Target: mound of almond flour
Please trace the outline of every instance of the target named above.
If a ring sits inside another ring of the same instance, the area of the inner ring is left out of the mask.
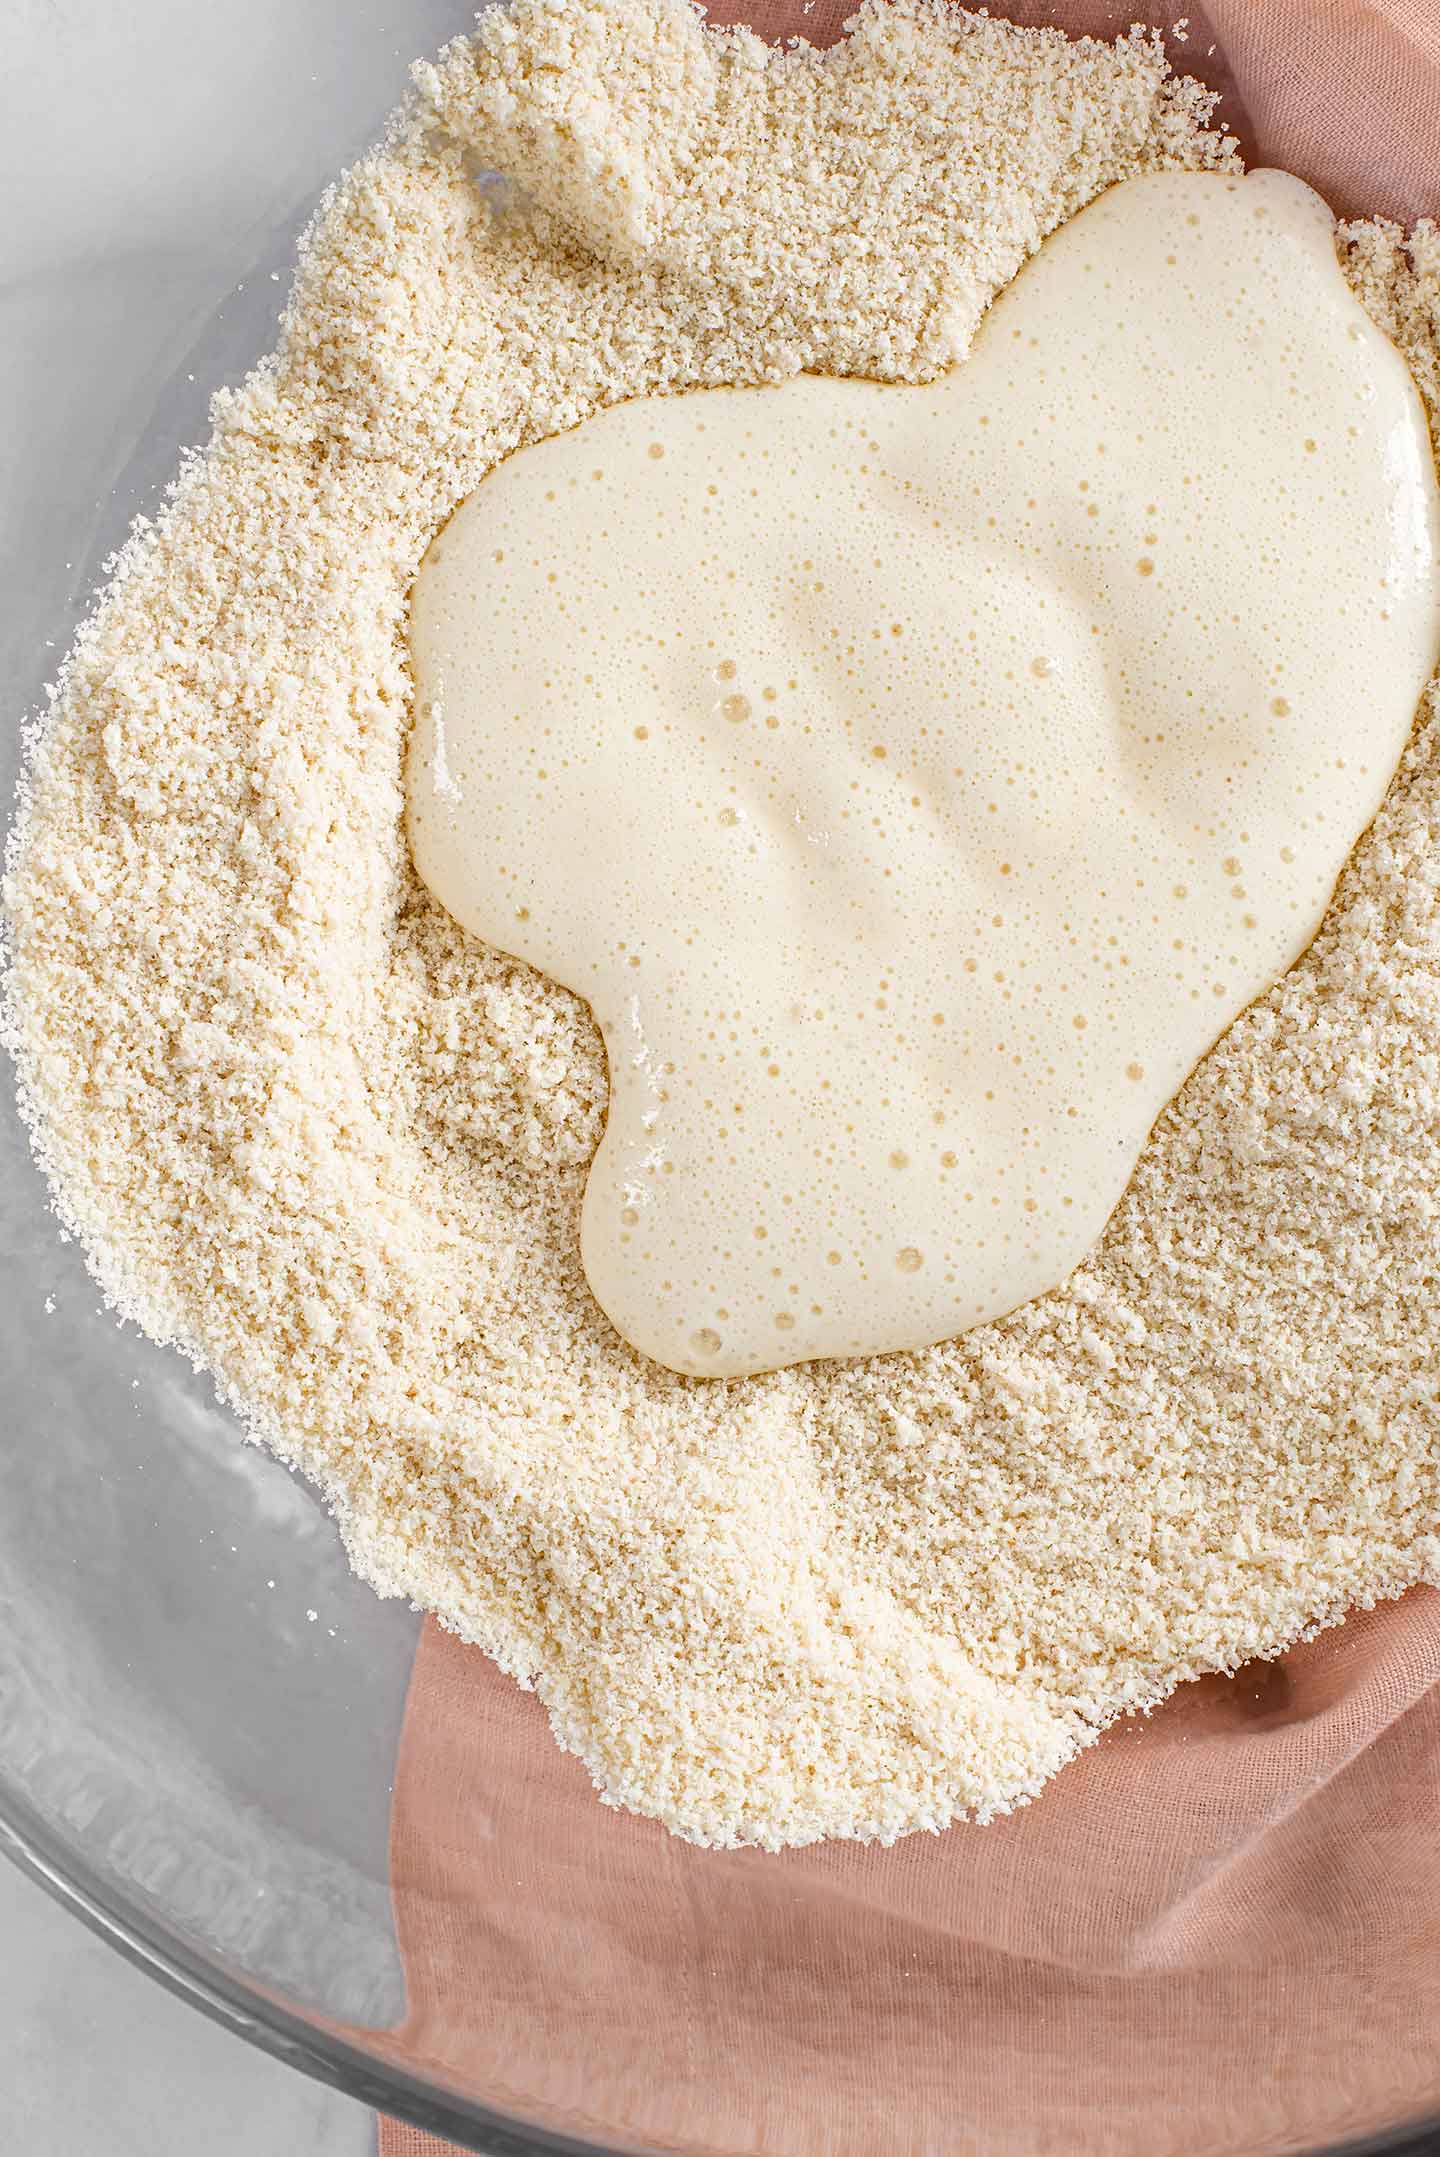
[[[38,729],[9,866],[8,1032],[55,1199],[113,1304],[205,1365],[253,1432],[321,1485],[364,1577],[426,1606],[534,1688],[607,1797],[717,1844],[894,1836],[1020,1802],[1110,1718],[1439,1572],[1436,1299],[1440,1262],[1440,704],[1423,712],[1403,768],[1305,960],[1233,1028],[1161,1121],[1101,1245],[1063,1287],[1003,1322],[931,1351],[724,1383],[683,1380],[629,1352],[592,1305],[578,1262],[577,1212],[607,1093],[598,1035],[569,993],[464,936],[417,885],[401,832],[409,584],[434,529],[505,453],[633,394],[827,371],[920,381],[962,356],[983,308],[1046,234],[1109,183],[1156,167],[1229,167],[1203,91],[1168,77],[1156,43],[1076,44],[913,0],[875,6],[826,58],[703,30],[685,0],[518,0],[417,73],[418,101],[326,199],[307,239],[276,356],[214,405],[214,434],[155,524],[138,527]],[[1440,241],[1361,226],[1345,239],[1358,289],[1440,397]]]

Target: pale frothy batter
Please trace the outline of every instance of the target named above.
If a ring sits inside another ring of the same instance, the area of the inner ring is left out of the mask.
[[[1097,1239],[1154,1119],[1216,1036],[1297,958],[1316,929],[1338,871],[1389,782],[1439,642],[1436,490],[1424,417],[1404,365],[1344,284],[1325,207],[1296,181],[1264,173],[1248,180],[1166,174],[1118,187],[1057,235],[992,308],[967,362],[928,389],[804,377],[780,388],[632,402],[508,460],[460,509],[426,559],[414,595],[410,835],[419,872],[462,923],[587,997],[603,1030],[612,1075],[609,1123],[586,1190],[581,1249],[597,1300],[632,1344],[676,1370],[733,1375],[812,1358],[918,1347],[995,1317],[1056,1284]]]

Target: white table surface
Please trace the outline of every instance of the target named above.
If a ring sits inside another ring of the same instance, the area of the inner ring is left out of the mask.
[[[374,2157],[376,2122],[369,2110],[259,2053],[135,1970],[9,1864],[0,1860],[0,2147],[7,2157]]]

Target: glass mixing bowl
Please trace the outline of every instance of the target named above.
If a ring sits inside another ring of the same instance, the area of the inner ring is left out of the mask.
[[[332,1524],[303,1484],[249,1445],[189,1367],[104,1313],[75,1248],[60,1237],[9,1103],[0,1135],[0,1463],[0,1846],[120,1951],[240,2035],[377,2105],[483,2151],[635,2150],[622,2119],[575,2116],[575,2134],[512,2116],[443,2044],[409,2027],[391,1909],[387,1837],[393,1766],[419,1618],[352,1580]],[[324,182],[362,147],[403,87],[405,62],[468,26],[467,0],[152,0],[116,12],[94,0],[56,0],[0,18],[3,92],[3,408],[4,774],[14,776],[21,728],[133,515],[153,505],[183,446],[203,438],[209,389],[236,376],[269,344],[295,237]],[[784,2120],[746,2112],[744,2051],[731,2053],[726,2087],[691,2091],[696,2149],[793,2155]],[[963,2051],[937,2140],[933,2095],[895,2119],[883,2146],[913,2153],[983,2147],[967,2133]],[[564,1906],[560,1854],[530,1847],[514,1857],[537,1898]],[[568,2050],[578,2082],[611,2039],[604,2001]],[[747,1967],[743,1918],[724,1965],[736,1999],[775,1974]],[[746,1894],[783,1895],[785,1872],[748,1859]],[[1290,2147],[1334,2142],[1327,2119],[1289,2122]],[[1094,2146],[1129,2153],[1121,2104]],[[835,2146],[835,2157],[880,2147],[871,2122]],[[883,2048],[879,2027],[836,2031],[837,2046]],[[714,1959],[701,1927],[676,1963]],[[480,1990],[466,2008],[481,2023],[488,2006]],[[1440,2114],[1440,2034],[1431,2085]]]

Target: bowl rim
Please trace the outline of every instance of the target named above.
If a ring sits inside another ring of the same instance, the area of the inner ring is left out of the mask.
[[[7,1779],[0,1764],[0,1854],[116,1953],[175,1997],[261,2052],[354,2100],[483,2157],[643,2157],[640,2148],[586,2140],[532,2125],[430,2080],[311,2019],[194,1942],[118,1881],[88,1863],[76,1846]],[[222,313],[250,283],[258,300],[268,273],[289,274],[295,237],[311,216],[315,196],[305,191],[252,260],[236,259],[236,280],[178,353],[168,381],[155,384],[156,411],[165,391],[193,367],[207,385],[214,378],[200,359]],[[1310,2157],[1440,2157],[1440,2111],[1369,2135],[1316,2146]],[[77,565],[78,610],[67,607],[65,645],[100,595],[107,542],[97,535]],[[134,515],[150,508],[159,484],[132,489],[133,451],[109,487],[110,520],[123,540]],[[8,826],[11,802],[0,798],[0,837]],[[1143,5],[1134,12],[1157,19],[1160,11]],[[187,437],[177,422],[176,446]],[[250,358],[267,348],[263,337]]]
[[[534,2126],[443,2089],[316,2024],[195,1947],[110,1880],[102,1881],[51,1828],[42,1815],[0,1777],[0,1854],[129,1963],[179,1999],[266,2054],[383,2113],[486,2157],[640,2157]]]
[[[8,1860],[97,1937],[174,1996],[269,2056],[387,2115],[484,2157],[651,2157],[636,2144],[625,2151],[536,2127],[430,2083],[307,2019],[188,1944],[179,1933],[144,1910],[134,1898],[86,1868],[34,1808],[0,1777],[0,1856]],[[1436,2157],[1440,2150],[1439,2112],[1365,2136],[1316,2146],[1307,2157]]]

